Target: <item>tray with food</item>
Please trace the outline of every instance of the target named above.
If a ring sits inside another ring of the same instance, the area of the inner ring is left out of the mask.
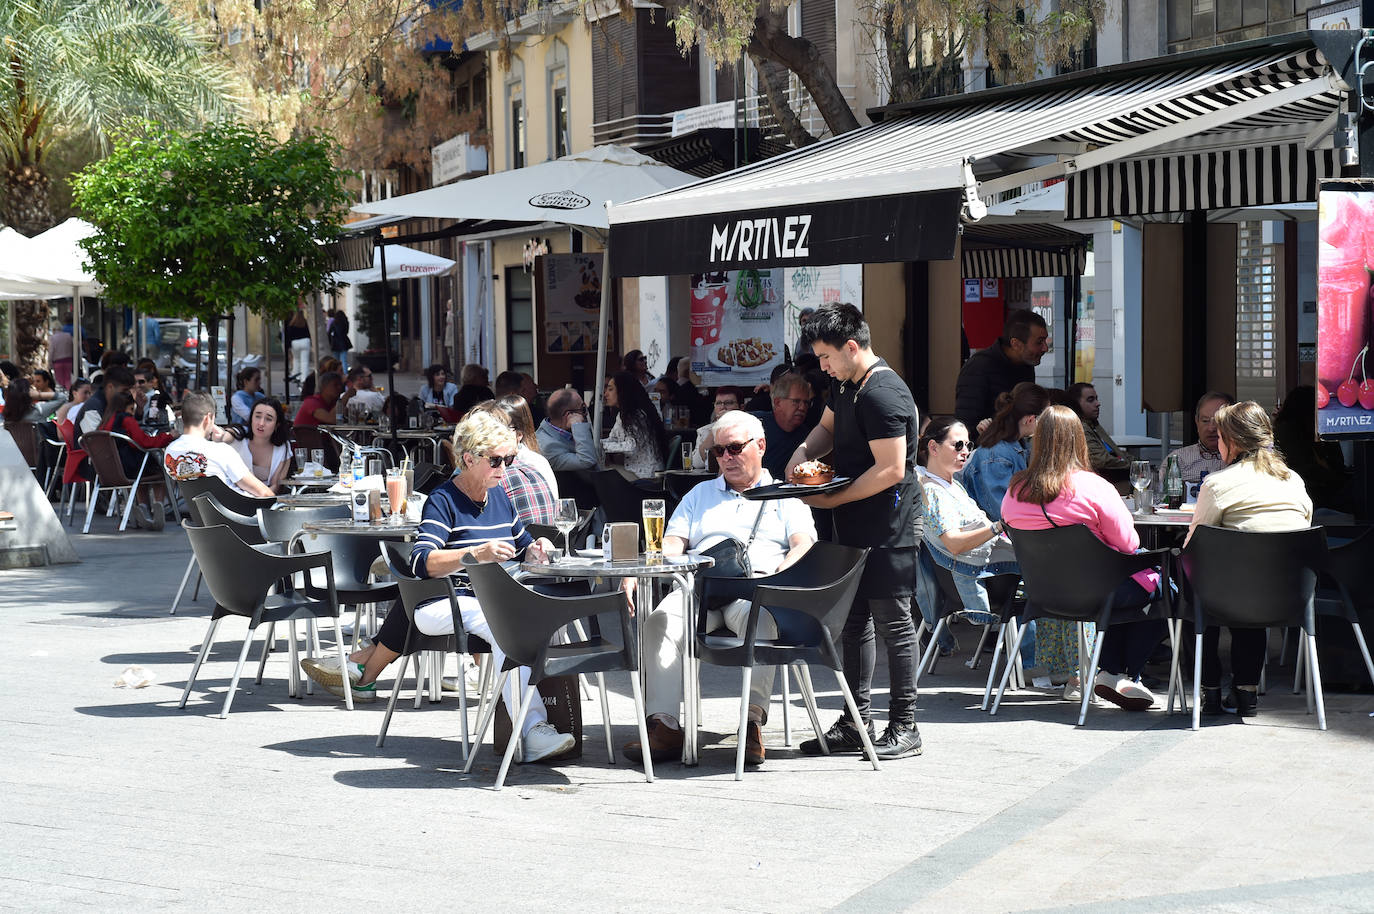
[[[844,488],[852,482],[852,478],[835,475],[833,468],[819,461],[802,462],[795,468],[789,481],[752,488],[742,493],[743,497],[750,500],[765,500],[792,497],[803,497],[835,491]]]

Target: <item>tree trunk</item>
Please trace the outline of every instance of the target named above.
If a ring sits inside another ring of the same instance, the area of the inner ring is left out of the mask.
[[[781,130],[793,146],[799,148],[817,142],[817,138],[808,132],[791,106],[788,98],[789,88],[789,72],[786,68],[774,61],[757,55],[750,56],[763,79],[763,87],[766,98]]]
[[[50,204],[50,177],[35,165],[24,163],[19,165],[10,164],[5,167],[5,185],[0,200],[0,220],[22,234],[30,237],[51,228],[55,223]]]
[[[0,221],[29,238],[50,228],[55,224],[50,207],[50,178],[33,164],[6,165],[4,172],[4,187],[0,197]],[[26,371],[48,367],[48,306],[42,301],[26,301],[17,303],[15,311],[15,351],[12,358]]]
[[[817,106],[832,134],[837,135],[859,128],[859,122],[839,88],[834,75],[826,65],[815,45],[807,39],[787,35],[785,20],[781,14],[765,9],[755,20],[755,28],[747,47],[750,56],[774,61],[797,75]]]

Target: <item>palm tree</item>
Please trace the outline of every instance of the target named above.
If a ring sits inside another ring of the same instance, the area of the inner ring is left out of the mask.
[[[29,236],[55,225],[49,202],[51,179],[45,160],[56,139],[66,133],[92,133],[103,143],[110,132],[123,124],[149,119],[176,126],[233,116],[239,108],[227,70],[214,58],[209,44],[158,0],[0,0],[0,48],[6,63],[0,74],[0,174],[0,221]]]

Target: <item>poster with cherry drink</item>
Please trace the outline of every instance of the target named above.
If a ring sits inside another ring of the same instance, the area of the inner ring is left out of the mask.
[[[1374,437],[1374,360],[1370,352],[1372,315],[1371,270],[1374,266],[1374,183],[1343,181],[1322,183],[1318,201],[1317,354],[1317,434],[1321,437]]]

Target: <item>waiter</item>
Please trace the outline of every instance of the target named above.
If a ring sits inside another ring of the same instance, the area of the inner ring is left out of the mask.
[[[914,401],[904,381],[871,350],[870,329],[855,305],[845,303],[824,305],[808,320],[807,333],[822,369],[832,377],[829,400],[819,424],[795,451],[787,465],[788,478],[799,463],[828,457],[837,475],[854,479],[846,488],[804,499],[812,507],[833,509],[835,539],[842,545],[871,548],[858,591],[843,630],[844,671],[865,726],[872,736],[870,689],[876,658],[874,629],[886,645],[891,680],[889,724],[875,745],[879,758],[894,759],[921,754],[921,739],[915,723],[915,632],[911,611],[917,552],[916,528],[920,497],[914,469],[919,427]],[[858,751],[863,747],[857,726],[845,713],[824,735],[831,750]],[[818,739],[801,743],[802,752],[820,753]]]

